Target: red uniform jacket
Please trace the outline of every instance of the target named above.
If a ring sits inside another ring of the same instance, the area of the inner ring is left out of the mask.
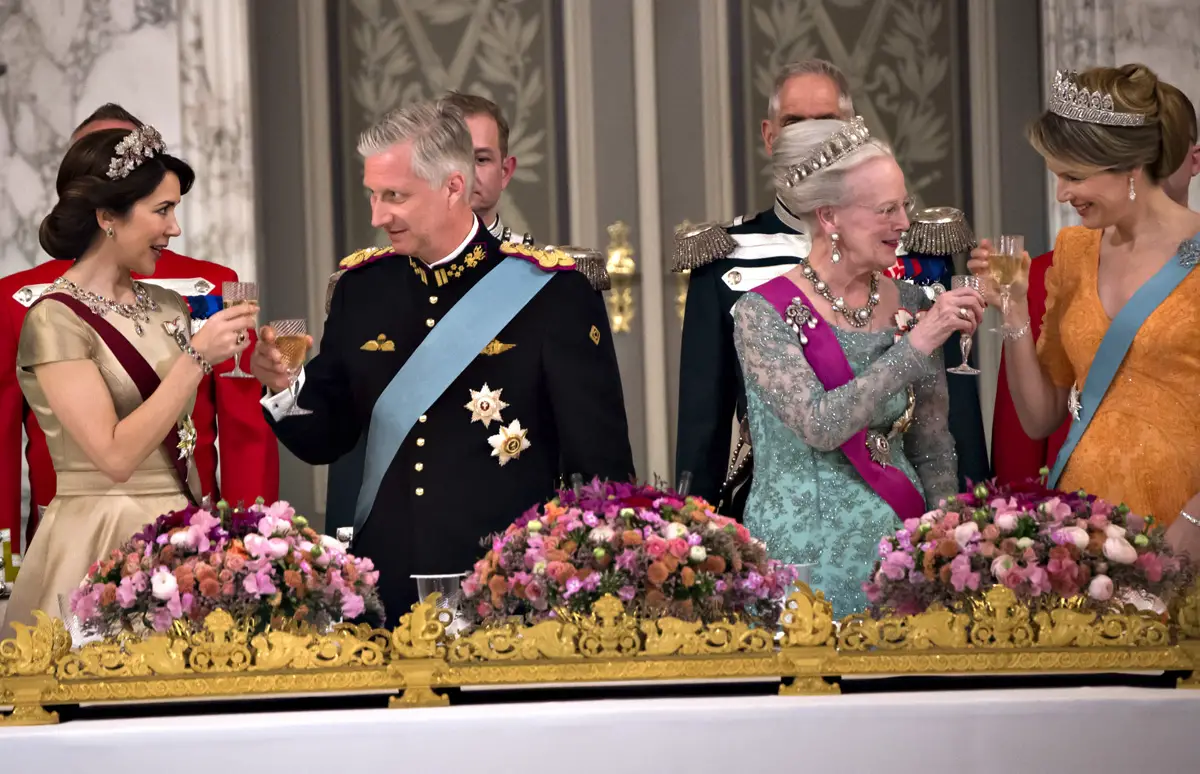
[[[215,378],[216,374],[233,369],[231,359],[215,365],[213,374],[201,380],[192,416],[198,432],[195,460],[204,493],[248,504],[261,495],[270,503],[278,498],[279,457],[277,440],[262,415],[260,385],[253,379]],[[29,441],[25,451],[29,467],[31,498],[26,545],[31,538],[37,522],[38,506],[46,507],[55,494],[56,480],[44,435],[24,400],[16,375],[15,361],[21,327],[29,305],[39,296],[44,286],[59,278],[71,265],[70,261],[54,260],[0,279],[0,362],[8,365],[0,369],[0,529],[11,528],[15,552],[19,543],[21,499],[21,430],[23,424]],[[185,295],[220,294],[222,281],[237,281],[237,274],[228,267],[187,257],[164,250],[149,281]],[[243,369],[248,371],[253,341],[243,354]],[[219,460],[216,445],[218,425],[223,439]],[[220,467],[220,491],[217,485],[217,463]]]
[[[1028,437],[1021,426],[1008,385],[1004,361],[1002,355],[998,380],[992,430],[992,457],[994,473],[999,482],[1006,483],[1037,476],[1041,467],[1052,467],[1059,451],[1066,438],[1070,425],[1069,419],[1047,439],[1035,440]],[[1053,252],[1038,257],[1031,263],[1029,279],[1028,300],[1032,335],[1036,341],[1040,333],[1046,306],[1045,275],[1052,264]]]

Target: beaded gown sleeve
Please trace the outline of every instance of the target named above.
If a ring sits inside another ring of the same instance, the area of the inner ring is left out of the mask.
[[[933,359],[914,349],[905,338],[850,382],[833,390],[825,390],[803,353],[796,335],[767,300],[755,293],[747,293],[735,306],[735,345],[743,368],[748,389],[754,391],[780,420],[808,445],[822,451],[833,451],[868,424],[875,406],[890,394],[929,375],[933,368]]]

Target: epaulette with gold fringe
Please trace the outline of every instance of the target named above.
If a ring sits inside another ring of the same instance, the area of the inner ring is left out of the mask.
[[[713,223],[706,223],[694,226],[687,226],[676,231],[672,267],[673,272],[690,271],[729,256],[738,244],[729,234],[725,224]]]
[[[606,269],[606,262],[603,254],[595,250],[571,246],[536,246],[511,242],[502,242],[500,248],[503,254],[524,258],[545,271],[555,271],[576,270],[584,275],[595,290],[602,291],[611,289],[611,282]]]
[[[330,311],[332,300],[337,282],[345,272],[368,264],[379,258],[393,254],[392,247],[371,247],[358,250],[342,259],[339,263],[339,269],[330,275],[327,285],[325,304],[326,315]]]

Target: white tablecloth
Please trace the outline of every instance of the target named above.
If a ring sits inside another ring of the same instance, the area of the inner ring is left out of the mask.
[[[1200,692],[1118,687],[874,694],[792,698],[765,696],[721,698],[641,699],[469,706],[408,710],[346,710],[72,722],[54,727],[0,729],[0,769],[4,774],[92,772],[108,769],[184,772],[252,771],[256,774],[350,771],[447,773],[482,772],[581,774],[622,772],[685,773],[773,771],[869,772],[887,774],[950,772],[1053,772],[1187,774],[1200,773]]]

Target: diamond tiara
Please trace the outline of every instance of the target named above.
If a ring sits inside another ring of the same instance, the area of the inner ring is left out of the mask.
[[[166,147],[159,132],[151,125],[144,125],[126,136],[115,146],[115,156],[111,159],[107,175],[110,179],[117,180],[127,176],[147,159],[151,158],[157,153],[165,153]]]
[[[1114,126],[1142,126],[1146,118],[1144,114],[1120,111],[1115,109],[1112,95],[1097,91],[1093,91],[1083,87],[1077,82],[1078,74],[1072,71],[1058,70],[1055,76],[1048,108],[1050,112],[1068,119],[1096,124]]]
[[[785,181],[788,187],[792,187],[818,171],[826,168],[843,159],[870,139],[870,135],[862,116],[857,116],[852,120],[844,124],[823,143],[797,164],[790,167]]]

